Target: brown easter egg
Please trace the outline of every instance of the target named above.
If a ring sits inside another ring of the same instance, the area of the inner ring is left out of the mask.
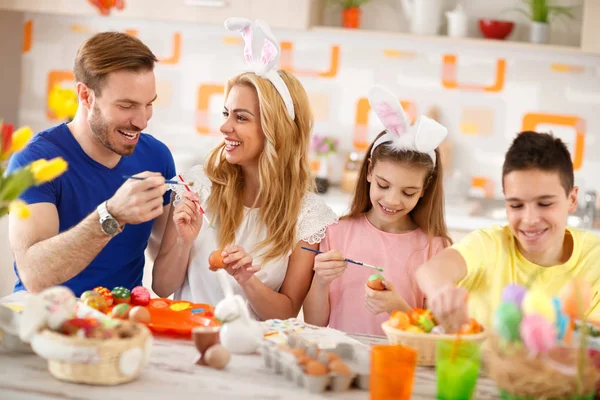
[[[223,250],[217,249],[219,250],[215,250],[210,254],[209,259],[209,268],[214,271],[221,268],[225,268],[227,266],[226,265],[223,260],[223,256],[221,255],[222,251]]]

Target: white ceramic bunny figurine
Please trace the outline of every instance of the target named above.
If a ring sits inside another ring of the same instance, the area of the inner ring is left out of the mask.
[[[221,286],[226,297],[215,306],[214,316],[223,323],[220,332],[220,343],[232,353],[245,354],[256,352],[262,341],[263,337],[263,330],[258,321],[251,318],[244,300],[240,295],[234,294],[233,289],[228,279],[227,273],[220,268],[216,273]]]

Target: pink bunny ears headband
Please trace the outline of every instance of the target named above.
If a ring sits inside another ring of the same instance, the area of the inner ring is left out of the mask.
[[[267,79],[273,84],[283,100],[291,120],[295,120],[295,114],[293,101],[288,88],[278,72],[277,67],[280,56],[280,47],[275,37],[272,33],[268,25],[262,20],[257,20],[253,23],[251,20],[243,18],[228,18],[224,24],[227,30],[234,31],[238,31],[241,35],[245,43],[244,52],[245,59],[253,72],[257,75]]]
[[[371,151],[371,156],[378,145],[390,142],[389,146],[399,150],[410,150],[428,154],[431,158],[435,168],[436,160],[435,150],[447,136],[447,128],[427,116],[421,115],[413,126],[411,125],[406,116],[404,111],[397,98],[392,92],[380,85],[376,85],[369,90],[368,99],[371,107],[385,127],[386,133],[376,140]]]

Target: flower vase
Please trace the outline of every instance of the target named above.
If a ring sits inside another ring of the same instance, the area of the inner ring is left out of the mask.
[[[317,158],[318,166],[317,171],[315,177],[317,192],[322,194],[327,192],[329,188],[330,183],[329,178],[329,171],[330,165],[329,160],[329,156],[325,155],[326,156],[318,156]]]
[[[530,42],[536,44],[547,44],[549,36],[549,24],[545,23],[532,21],[530,28]]]

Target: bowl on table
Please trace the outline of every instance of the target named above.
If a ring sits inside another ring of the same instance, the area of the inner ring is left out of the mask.
[[[479,28],[484,37],[489,39],[504,40],[510,35],[513,30],[515,24],[511,21],[500,20],[490,19],[479,19]]]

